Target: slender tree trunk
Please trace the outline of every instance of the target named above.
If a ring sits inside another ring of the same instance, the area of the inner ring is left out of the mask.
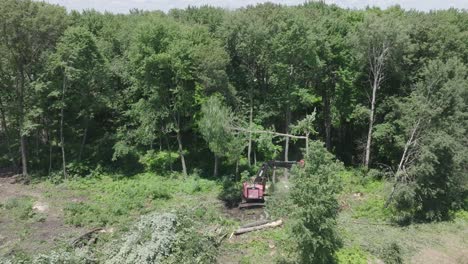
[[[388,52],[388,48],[384,42],[382,45],[382,49],[380,50],[374,47],[372,49],[372,53],[369,58],[370,70],[373,78],[372,83],[371,111],[369,118],[369,126],[366,145],[365,152],[364,167],[369,168],[372,136],[373,128],[375,117],[375,108],[377,92],[380,86],[384,79],[384,65],[386,57]]]
[[[291,106],[287,105],[286,114],[286,118],[285,127],[286,125],[285,132],[286,130],[285,134],[289,134],[289,125],[291,121],[291,112],[290,107]],[[285,147],[284,160],[287,161],[289,160],[289,145],[290,137],[286,137],[285,142]],[[288,177],[288,170],[286,169],[284,169],[284,175],[287,179]]]
[[[253,101],[252,90],[250,93],[250,105],[249,122],[249,130],[253,129],[252,128],[253,118]],[[248,150],[248,162],[249,168],[251,165],[251,161],[252,143],[252,134],[253,133],[249,132]]]
[[[369,120],[369,125],[367,139],[365,151],[365,158],[364,165],[367,169],[368,168],[370,160],[370,151],[372,138],[372,134],[374,121],[375,103],[376,99],[377,86],[373,85],[372,91],[371,108]]]
[[[287,95],[286,108],[285,129],[285,134],[289,134],[289,127],[291,120],[290,96],[289,92],[293,76],[294,68],[292,64],[291,63],[290,68],[288,81],[287,88]],[[287,161],[289,160],[289,144],[290,138],[286,136],[285,143],[285,147],[284,160]],[[288,170],[284,168],[284,175],[287,179],[288,177]]]
[[[179,156],[180,156],[181,161],[182,169],[184,176],[186,176],[188,175],[186,166],[185,159],[183,152],[183,148],[181,136],[180,131],[178,128],[176,135],[178,143]]]
[[[218,175],[219,159],[218,155],[214,154],[214,164],[213,177],[215,177],[215,179]]]
[[[386,202],[384,207],[387,208],[393,198],[397,186],[401,171],[403,170],[404,164],[408,159],[408,153],[410,148],[415,142],[415,136],[419,126],[421,119],[418,119],[413,129],[412,129],[410,137],[406,143],[404,149],[401,159],[398,166],[397,171],[395,174],[395,182],[392,188],[392,190]]]
[[[48,130],[47,134],[48,132],[48,136],[49,152],[49,168],[48,173],[50,176],[52,169],[52,143],[50,139],[50,133]]]
[[[62,105],[61,109],[60,128],[60,139],[61,143],[62,161],[62,166],[64,178],[67,178],[66,165],[65,147],[64,130],[64,114],[65,102],[66,82],[66,73],[64,72],[63,80],[62,95]]]
[[[257,160],[256,151],[252,152],[254,153],[254,166],[256,166],[257,162]]]
[[[79,163],[81,161],[82,155],[87,138],[88,128],[89,124],[89,120],[88,117],[86,117],[85,122],[85,127],[80,148],[78,159]]]
[[[20,118],[19,127],[20,127],[19,131],[20,141],[21,154],[22,168],[22,175],[24,176],[28,176],[28,167],[27,146],[27,141],[26,137],[23,133],[24,110],[24,78],[25,80],[24,73],[22,67],[20,67],[19,75],[20,83],[18,89],[19,110]]]
[[[8,151],[8,155],[12,164],[16,171],[18,169],[15,160],[15,156],[14,158],[13,152],[11,148],[11,143],[6,120],[6,116],[3,104],[3,103],[0,99],[0,107],[1,121],[3,130],[5,137],[6,142]]]
[[[20,131],[20,140],[21,150],[22,168],[22,175],[24,176],[28,176],[27,156],[27,141],[25,136],[23,134],[22,136],[22,131]]]
[[[169,142],[168,136],[166,135],[165,134],[165,139],[167,147],[167,149],[170,155],[169,156],[170,171],[173,171],[173,165],[171,152],[172,152]]]

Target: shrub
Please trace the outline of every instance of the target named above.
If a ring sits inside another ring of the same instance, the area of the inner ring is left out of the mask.
[[[243,199],[241,198],[242,192],[242,183],[236,181],[232,179],[235,177],[223,177],[223,181],[222,190],[219,195],[219,199],[223,200],[228,207],[234,207],[238,205],[241,201]]]
[[[139,162],[144,166],[146,171],[156,172],[154,171],[160,172],[169,169],[169,166],[175,162],[179,157],[179,155],[177,152],[163,151],[159,151],[149,150],[146,154],[140,157]]]
[[[69,162],[66,167],[67,173],[69,177],[82,177],[86,176],[90,174],[92,170],[91,169],[87,164],[78,162]]]
[[[393,242],[387,246],[381,249],[379,256],[384,262],[386,264],[399,264],[403,263],[403,261],[401,255],[401,250],[400,246],[397,243]]]
[[[343,248],[336,252],[337,259],[339,264],[367,264],[368,262],[368,257],[366,253],[359,247],[353,247],[349,248]]]
[[[337,224],[336,219],[338,215],[339,205],[337,200],[337,196],[341,190],[341,185],[339,176],[339,172],[344,169],[342,164],[336,161],[332,155],[325,150],[322,143],[315,141],[310,144],[310,154],[306,157],[304,168],[294,167],[291,173],[292,175],[293,187],[290,193],[293,205],[297,207],[292,214],[294,221],[292,228],[292,240],[297,241],[299,250],[300,260],[303,263],[331,263],[335,261],[334,254],[341,244],[336,228]]]

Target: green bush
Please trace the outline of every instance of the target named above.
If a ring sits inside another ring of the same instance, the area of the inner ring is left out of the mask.
[[[238,205],[241,201],[243,199],[241,198],[242,192],[242,183],[237,181],[233,180],[234,177],[230,176],[232,177],[223,177],[222,183],[222,190],[219,195],[219,199],[223,200],[228,207],[234,207]]]
[[[77,162],[71,162],[67,164],[66,169],[67,173],[69,177],[81,177],[88,176],[91,172],[92,171],[88,164]]]
[[[368,257],[366,253],[359,247],[352,247],[348,248],[343,248],[336,252],[337,259],[339,264],[367,264],[368,262]]]
[[[144,167],[146,171],[151,172],[161,172],[169,169],[170,165],[174,163],[179,157],[179,155],[177,152],[163,151],[159,151],[149,150],[146,154],[140,157],[139,161]]]
[[[401,255],[401,250],[400,246],[397,243],[393,242],[387,246],[381,249],[379,256],[384,262],[386,264],[402,264],[403,262]]]
[[[306,157],[304,168],[294,167],[291,172],[291,176],[293,184],[290,194],[294,208],[292,216],[294,222],[292,228],[292,241],[296,241],[301,263],[330,263],[335,262],[335,251],[341,246],[341,241],[338,236],[336,219],[338,215],[339,207],[337,196],[340,192],[342,188],[339,173],[344,169],[342,164],[334,159],[333,155],[326,151],[321,142],[314,141],[310,145],[310,154]]]

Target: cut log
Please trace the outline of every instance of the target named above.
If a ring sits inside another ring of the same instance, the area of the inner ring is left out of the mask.
[[[102,228],[95,228],[74,239],[71,243],[71,246],[74,247],[80,247],[86,244],[91,240],[94,233],[100,232],[104,229]]]
[[[240,227],[241,228],[245,228],[257,226],[266,224],[270,222],[269,220],[259,220],[261,221],[257,221],[255,222],[249,223]]]
[[[240,228],[233,233],[236,235],[240,235],[246,233],[263,229],[277,227],[282,225],[283,221],[281,219],[276,221],[275,221],[264,224],[263,224],[256,226],[248,227],[244,228]]]

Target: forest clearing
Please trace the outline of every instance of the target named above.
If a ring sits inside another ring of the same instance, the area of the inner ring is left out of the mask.
[[[0,216],[0,242],[0,255],[15,255],[18,260],[29,261],[30,257],[39,254],[49,255],[51,250],[55,251],[57,261],[63,252],[80,250],[87,247],[90,252],[67,259],[76,261],[70,263],[84,263],[99,260],[104,263],[101,254],[132,227],[132,223],[138,221],[139,216],[151,212],[165,213],[180,210],[194,218],[204,228],[198,231],[207,232],[213,228],[220,228],[219,233],[213,233],[214,237],[221,240],[219,244],[213,245],[218,253],[209,262],[228,263],[272,263],[282,256],[287,256],[288,243],[287,236],[288,221],[281,227],[229,237],[239,226],[262,219],[265,215],[262,208],[245,210],[226,207],[218,198],[222,187],[216,182],[193,177],[185,184],[176,188],[171,188],[175,193],[167,198],[163,192],[156,193],[153,188],[155,183],[165,186],[177,184],[176,180],[163,180],[155,175],[147,174],[133,176],[127,179],[113,179],[108,176],[103,176],[99,179],[93,179],[65,182],[58,185],[47,182],[28,184],[16,183],[10,178],[0,178],[0,191],[3,204]],[[384,220],[387,212],[375,205],[384,197],[381,192],[384,187],[380,182],[370,182],[363,185],[354,183],[360,178],[349,171],[344,173],[349,181],[345,190],[340,196],[340,214],[338,220],[338,230],[344,241],[344,246],[338,252],[339,263],[378,263],[387,262],[392,256],[385,252],[387,246],[396,241],[401,247],[401,256],[403,263],[467,263],[468,214],[460,214],[449,222],[412,225],[408,227],[398,227]],[[92,236],[97,241],[83,240],[84,244],[73,248],[72,243],[77,238],[98,226],[107,226]],[[43,264],[51,260],[44,258]]]
[[[468,12],[464,9],[421,11],[394,6],[351,9],[319,1],[309,1],[295,5],[260,3],[236,9],[208,6],[192,6],[165,11],[132,9],[125,13],[74,10],[42,1],[22,0],[1,0],[0,5],[0,264],[59,264],[208,263],[357,264],[364,263],[468,263]]]

